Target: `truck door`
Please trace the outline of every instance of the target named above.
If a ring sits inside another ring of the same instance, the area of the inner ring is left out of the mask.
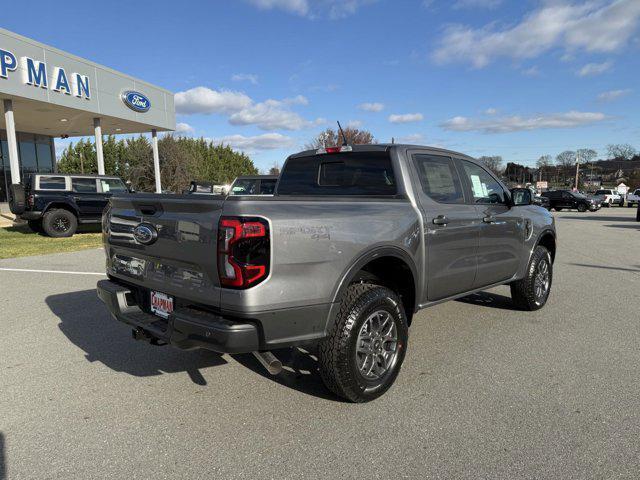
[[[78,208],[80,216],[83,220],[99,219],[106,203],[106,196],[98,191],[96,178],[78,177],[71,177],[71,183],[74,201]]]
[[[477,262],[476,258],[479,236],[480,224],[475,206],[466,202],[463,185],[458,169],[452,157],[432,154],[415,153],[411,157],[419,182],[415,182],[416,195],[424,218],[424,236],[426,252],[426,292],[423,292],[423,300],[435,301],[467,291],[471,289],[475,279]]]
[[[491,174],[478,164],[465,160],[459,160],[463,177],[472,196],[472,201],[475,206],[481,226],[480,230],[477,257],[478,265],[474,288],[479,288],[509,279],[515,275],[519,267],[524,241],[524,220],[519,208],[514,208],[510,206],[508,194],[500,182]]]

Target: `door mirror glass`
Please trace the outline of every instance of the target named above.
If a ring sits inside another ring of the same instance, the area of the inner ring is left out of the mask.
[[[518,206],[531,205],[533,202],[533,196],[531,191],[527,188],[512,188],[511,191],[512,202],[513,206]]]

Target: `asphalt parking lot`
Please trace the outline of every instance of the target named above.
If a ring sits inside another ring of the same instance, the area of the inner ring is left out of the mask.
[[[371,404],[346,404],[329,395],[315,371],[315,360],[300,350],[278,353],[288,369],[278,377],[269,377],[251,356],[222,356],[206,351],[185,352],[132,341],[129,328],[112,320],[95,295],[95,284],[101,275],[18,271],[12,269],[99,273],[103,271],[103,251],[97,250],[0,261],[0,479],[204,478],[639,478],[640,469],[640,225],[635,220],[635,209],[613,208],[591,213],[555,212],[560,238],[553,289],[548,305],[542,311],[527,313],[513,310],[506,286],[420,312],[411,328],[408,354],[399,379],[390,392]]]

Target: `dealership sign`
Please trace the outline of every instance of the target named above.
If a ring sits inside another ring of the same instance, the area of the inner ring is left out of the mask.
[[[151,103],[149,99],[146,96],[139,92],[133,91],[126,91],[122,93],[121,97],[123,101],[128,107],[137,112],[143,113],[148,111],[150,109]]]
[[[89,76],[74,72],[67,73],[63,67],[55,66],[51,67],[51,76],[49,76],[49,71],[46,63],[25,56],[20,57],[23,80],[25,84],[41,88],[47,89],[64,94],[87,99],[91,99]],[[18,68],[18,59],[11,51],[0,49],[0,78],[8,78],[10,72],[15,72]]]

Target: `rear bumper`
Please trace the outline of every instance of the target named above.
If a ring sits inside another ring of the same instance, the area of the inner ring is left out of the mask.
[[[97,285],[97,295],[107,307],[114,318],[137,329],[142,329],[146,335],[183,349],[202,348],[222,353],[244,353],[269,350],[300,345],[314,344],[326,336],[327,319],[334,316],[340,304],[332,304],[264,312],[262,313],[228,316],[190,307],[179,307],[165,319],[144,311],[136,302],[135,287],[109,280],[100,280]]]
[[[131,291],[126,287],[108,280],[100,280],[97,285],[97,292],[98,296],[117,320],[143,330],[149,335],[179,348],[188,349],[199,347],[223,353],[245,353],[260,350],[259,333],[257,325],[250,323],[235,322],[218,315],[189,308],[180,308],[173,312],[166,320],[154,315],[145,312],[132,301]]]

